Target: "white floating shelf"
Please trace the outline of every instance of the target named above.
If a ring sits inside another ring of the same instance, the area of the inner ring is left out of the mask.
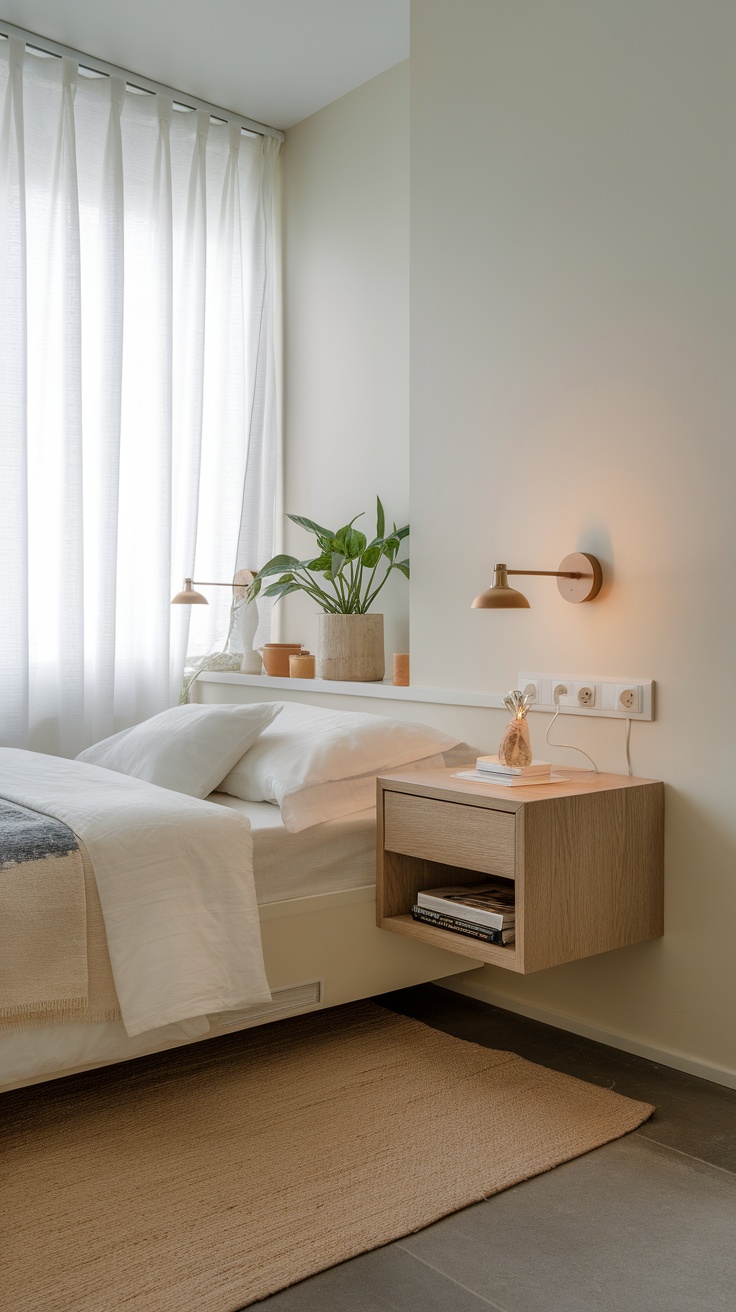
[[[323,695],[343,695],[356,697],[498,709],[503,707],[503,698],[500,694],[442,689],[425,689],[413,686],[394,686],[390,680],[366,683],[315,679],[295,679],[262,675],[249,675],[234,671],[204,671],[198,675],[197,682],[226,683],[278,691],[314,692]]]

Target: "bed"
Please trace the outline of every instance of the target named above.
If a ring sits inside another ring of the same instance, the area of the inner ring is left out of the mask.
[[[374,795],[377,764],[353,774],[358,757],[346,766],[343,751],[339,765],[342,776],[324,782],[315,768],[315,725],[324,728],[324,715],[335,725],[335,713],[287,709],[281,731],[270,725],[235,763],[242,773],[250,757],[250,772],[243,787],[230,771],[204,799],[194,802],[148,781],[142,782],[90,762],[80,762],[77,771],[87,770],[87,780],[100,774],[120,793],[149,789],[171,800],[178,820],[190,811],[212,823],[229,821],[228,840],[252,846],[252,879],[258,935],[269,996],[257,991],[256,1000],[222,1007],[131,1032],[122,1019],[56,1019],[0,1033],[0,1087],[3,1091],[190,1043],[271,1021],[476,968],[476,963],[458,955],[382,932],[375,925],[375,805],[364,805]],[[267,799],[261,794],[278,785],[263,764],[272,765],[276,746],[288,756],[287,783],[294,783],[293,758],[308,755],[306,803],[298,788]],[[448,747],[446,737],[430,731],[420,744],[433,754],[413,758],[436,765],[437,747]],[[399,755],[413,752],[418,738],[413,733]],[[384,739],[390,722],[383,720],[379,732]],[[367,760],[362,742],[359,755],[361,767]],[[309,750],[301,740],[306,732],[312,742]],[[389,768],[400,765],[394,750]],[[233,796],[235,787],[252,797]],[[336,807],[339,813],[319,818]],[[45,799],[44,781],[37,786]],[[65,763],[73,775],[75,763]]]

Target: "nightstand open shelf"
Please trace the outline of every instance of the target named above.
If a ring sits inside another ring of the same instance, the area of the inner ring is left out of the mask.
[[[378,778],[377,922],[379,927],[524,974],[660,936],[663,932],[663,783],[607,774],[570,771],[569,782],[512,789],[454,778],[450,769],[409,774],[396,773]],[[516,881],[516,945],[497,946],[412,920],[411,909],[420,890],[449,884],[468,885],[486,882],[491,875]]]

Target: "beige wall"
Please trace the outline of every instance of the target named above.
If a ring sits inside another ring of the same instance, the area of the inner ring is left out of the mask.
[[[489,968],[472,978],[494,994],[642,1044],[736,1072],[736,688],[734,677],[736,538],[733,527],[736,399],[736,200],[733,143],[736,126],[736,6],[685,0],[627,0],[595,5],[587,0],[420,1],[412,12],[411,384],[412,680],[424,685],[506,691],[521,668],[647,677],[657,680],[657,720],[632,726],[634,772],[668,781],[666,938],[523,979]],[[522,567],[553,568],[574,548],[598,553],[611,583],[599,601],[577,609],[563,603],[550,580],[528,580],[530,612],[470,612],[470,601],[490,580],[494,558]],[[594,752],[603,768],[623,770],[623,724],[568,718],[556,727]],[[504,714],[487,712],[483,735],[500,735]],[[541,747],[546,717],[535,716],[531,733]]]
[[[412,683],[504,693],[522,668],[656,679],[657,720],[632,726],[634,772],[668,781],[666,938],[523,979],[490,967],[467,978],[508,1004],[559,1017],[562,1023],[736,1074],[736,805],[736,698],[732,698],[736,537],[733,530],[736,309],[733,286],[736,221],[732,143],[736,121],[736,9],[671,0],[592,5],[586,0],[421,1],[412,8],[411,143],[407,129],[409,66],[400,65],[295,127],[286,142],[286,507],[330,522],[384,494],[388,510],[403,519],[408,501],[408,156],[411,149],[411,363]],[[608,580],[599,602],[577,609],[562,603],[551,580],[526,583],[533,610],[502,615],[469,611],[470,600],[488,582],[495,557],[528,568],[552,568],[574,548],[599,554]],[[623,724],[567,718],[555,728],[594,753],[603,769],[625,770]],[[426,706],[415,710],[493,751],[503,728],[504,713]],[[283,607],[285,635],[314,643],[312,607],[290,597]],[[387,605],[389,653],[406,643],[405,595],[398,580]],[[542,750],[546,716],[532,720],[533,742]],[[305,539],[290,532],[288,549],[299,550]]]
[[[409,518],[408,432],[409,77],[407,61],[377,77],[289,130],[284,149],[285,406],[284,508],[337,529],[361,510],[367,512],[357,525],[370,538],[375,535],[375,497],[380,494],[387,516],[401,524]],[[380,596],[389,666],[392,651],[408,651],[409,586],[396,572]],[[283,640],[301,640],[316,649],[315,604],[297,594],[277,606]],[[315,540],[288,523],[284,549],[306,558]]]

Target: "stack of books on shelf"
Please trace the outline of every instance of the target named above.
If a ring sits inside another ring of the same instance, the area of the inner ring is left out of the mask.
[[[497,945],[508,946],[515,942],[515,897],[513,885],[499,881],[492,883],[463,887],[453,886],[424,890],[418,893],[416,903],[412,908],[412,917],[417,921]]]

